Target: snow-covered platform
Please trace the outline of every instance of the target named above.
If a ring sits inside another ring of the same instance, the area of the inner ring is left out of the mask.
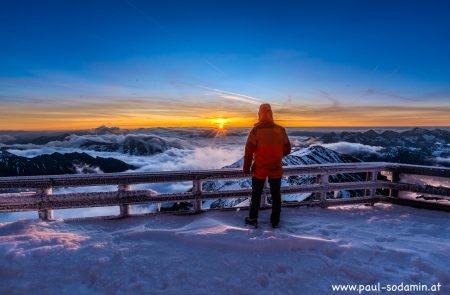
[[[450,293],[450,245],[449,216],[447,212],[419,209],[403,206],[379,203],[374,206],[359,205],[328,208],[283,208],[281,228],[273,231],[268,224],[270,209],[260,212],[260,229],[250,229],[242,225],[248,211],[211,211],[198,215],[154,215],[107,221],[95,220],[40,222],[34,219],[0,224],[0,294],[331,294],[332,284],[398,284],[402,283],[443,284],[441,295]]]

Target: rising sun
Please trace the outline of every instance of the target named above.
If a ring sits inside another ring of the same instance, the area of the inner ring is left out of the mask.
[[[227,123],[227,119],[223,118],[216,118],[212,120],[213,124],[216,125],[219,130],[224,130],[225,128],[225,124]]]

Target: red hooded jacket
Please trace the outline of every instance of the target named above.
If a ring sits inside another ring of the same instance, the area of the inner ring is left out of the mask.
[[[261,104],[258,114],[259,116],[259,121],[251,131],[248,137],[245,149],[243,171],[246,173],[252,172],[254,177],[261,179],[265,179],[266,177],[279,178],[282,176],[282,158],[290,153],[291,149],[290,141],[284,128],[281,126],[274,123],[271,107],[269,104]]]

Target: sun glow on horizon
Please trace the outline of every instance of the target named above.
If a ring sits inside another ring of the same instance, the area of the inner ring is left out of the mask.
[[[181,128],[186,127],[213,128],[223,133],[230,128],[248,128],[254,126],[257,120],[255,111],[244,109],[240,112],[236,111],[226,111],[222,109],[215,109],[208,112],[208,108],[204,108],[201,113],[192,111],[179,114],[172,110],[166,113],[154,113],[150,110],[136,111],[128,111],[124,105],[121,110],[112,109],[107,113],[101,113],[97,108],[88,108],[84,105],[66,110],[61,107],[52,108],[46,104],[27,109],[22,109],[18,107],[0,108],[0,130],[81,130],[95,128],[102,125],[131,129],[138,128],[171,127]],[[306,112],[301,106],[287,109],[274,109],[274,118],[277,123],[285,127],[402,127],[419,126],[424,127],[449,126],[448,113],[448,108],[442,107],[438,109],[431,107],[427,109],[418,107],[410,108],[370,107],[372,113],[366,114],[363,107],[351,107],[341,110],[332,111],[319,108]],[[427,116],[420,116],[425,112]]]
[[[229,123],[230,120],[226,118],[220,118],[222,117],[218,118],[211,119],[211,122],[220,130],[224,130],[227,123]]]

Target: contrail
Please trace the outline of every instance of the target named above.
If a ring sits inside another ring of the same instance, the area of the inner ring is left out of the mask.
[[[204,86],[199,86],[199,87],[215,93],[219,95],[220,97],[232,100],[239,101],[243,102],[257,105],[262,103],[262,101],[254,97],[242,94],[226,91],[214,88],[212,88]]]

